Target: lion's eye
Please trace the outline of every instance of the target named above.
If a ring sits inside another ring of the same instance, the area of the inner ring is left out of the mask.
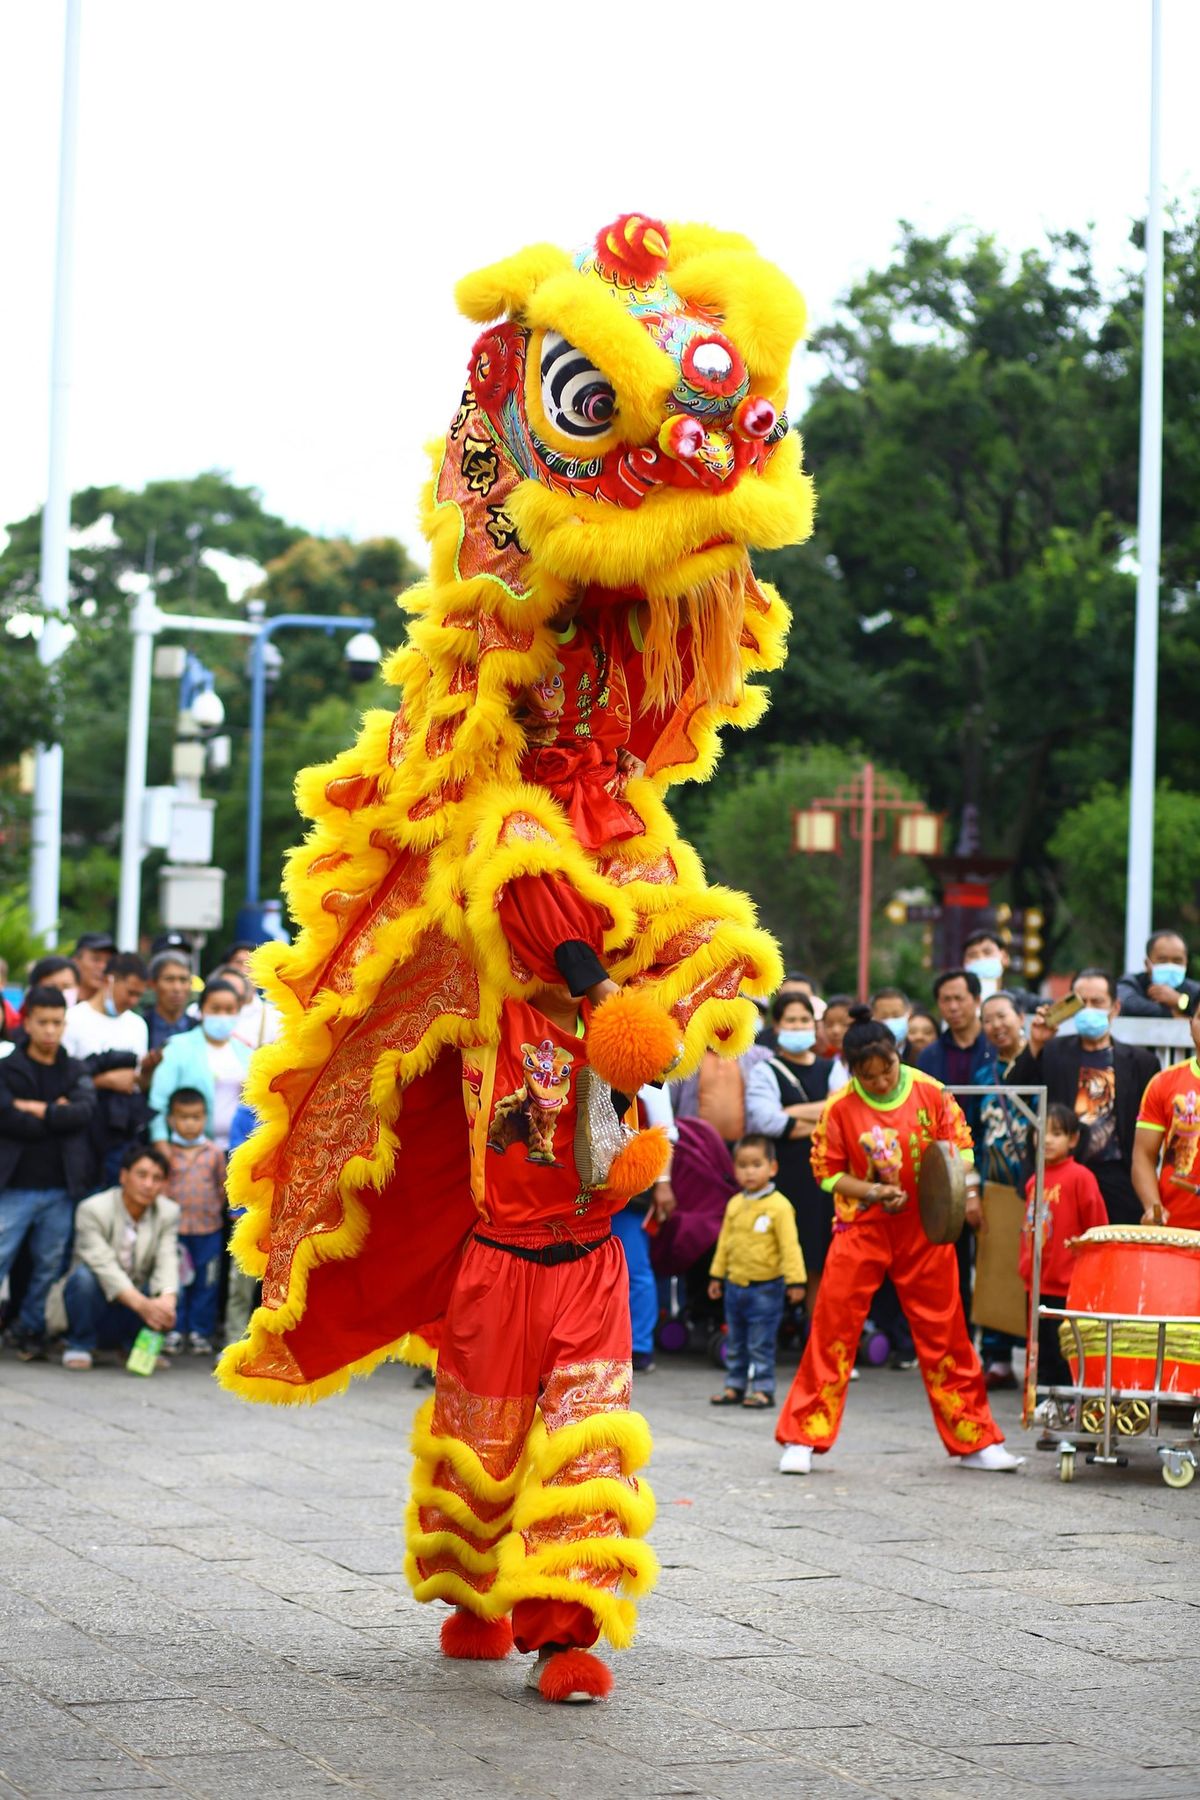
[[[575,348],[559,334],[547,330],[543,342],[541,362],[541,395],[543,408],[550,423],[565,434],[581,438],[601,436],[608,430],[615,412],[616,398],[612,384]]]

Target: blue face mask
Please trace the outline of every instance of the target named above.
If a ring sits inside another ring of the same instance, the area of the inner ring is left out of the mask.
[[[1176,990],[1180,988],[1184,980],[1186,971],[1184,966],[1172,963],[1152,965],[1150,973],[1152,984],[1164,985]]]
[[[171,1143],[178,1146],[187,1147],[196,1145],[201,1140],[197,1137],[185,1137],[173,1128],[170,1133],[170,1139]]]
[[[111,1019],[116,1019],[119,1015],[118,1009],[111,995],[106,995],[103,1004],[103,1008],[106,1015]]]
[[[908,1035],[908,1016],[887,1018],[884,1022],[896,1040],[897,1044],[902,1046],[906,1043]]]
[[[211,1040],[217,1042],[225,1042],[231,1037],[236,1023],[235,1016],[224,1015],[207,1015],[202,1018],[202,1027],[205,1035]]]
[[[1093,1040],[1101,1038],[1107,1034],[1110,1028],[1110,1018],[1108,1012],[1098,1007],[1086,1006],[1074,1015],[1077,1032],[1081,1037]]]
[[[969,966],[972,971],[982,981],[999,981],[1003,974],[1003,965],[999,956],[987,956],[975,960]]]
[[[780,1049],[792,1053],[803,1053],[813,1048],[816,1040],[815,1030],[778,1030],[776,1036]]]

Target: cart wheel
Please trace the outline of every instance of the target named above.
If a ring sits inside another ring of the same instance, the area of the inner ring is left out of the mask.
[[[1196,1464],[1188,1458],[1177,1458],[1163,1459],[1162,1476],[1165,1484],[1172,1488],[1181,1489],[1191,1484],[1196,1474]]]
[[[1076,1456],[1074,1449],[1060,1451],[1059,1460],[1059,1478],[1061,1482],[1068,1483],[1074,1480]]]

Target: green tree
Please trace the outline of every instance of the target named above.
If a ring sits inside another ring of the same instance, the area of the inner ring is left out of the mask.
[[[1090,799],[1067,812],[1059,822],[1047,846],[1059,863],[1060,913],[1070,935],[1066,946],[1076,963],[1093,962],[1117,970],[1124,955],[1125,853],[1129,813],[1129,792],[1104,783]],[[1195,845],[1200,841],[1200,794],[1177,791],[1164,781],[1157,789],[1155,805],[1153,922],[1194,936],[1200,913]]]
[[[0,764],[50,729],[57,714],[64,753],[63,932],[114,922],[131,649],[128,621],[131,587],[151,571],[162,611],[238,616],[224,558],[245,559],[269,613],[286,610],[371,617],[384,650],[400,642],[404,620],[395,596],[418,572],[394,538],[361,543],[313,538],[264,509],[259,494],[213,471],[188,480],[151,482],[140,493],[109,485],[74,495],[69,612],[74,638],[48,685],[37,669],[33,640],[3,636],[5,624],[37,615],[40,512],[12,525],[0,561],[0,643],[10,644],[3,671],[15,657],[17,705],[0,707]],[[280,635],[285,670],[268,715],[267,757],[291,759],[285,772],[268,762],[265,844],[276,868],[281,849],[300,835],[290,798],[295,769],[307,758],[307,713],[317,709],[314,760],[349,742],[366,690],[354,686],[342,656],[345,638],[315,632]],[[229,771],[205,783],[218,800],[218,842],[227,867],[230,920],[242,897],[244,824],[249,706],[246,666],[249,639],[196,634],[189,646],[212,668],[224,704],[233,753]],[[178,695],[174,683],[154,682],[147,780],[169,785]],[[22,869],[28,856],[27,809],[7,782],[0,784],[0,868]],[[143,870],[143,917],[156,920],[158,858],[151,857]],[[327,699],[342,723],[340,739],[330,742],[319,725]]]
[[[728,771],[690,822],[690,830],[710,878],[749,892],[758,907],[761,922],[779,939],[788,963],[804,969],[827,987],[856,988],[856,930],[860,873],[859,851],[844,825],[841,855],[794,853],[792,811],[831,793],[861,770],[862,758],[836,746],[820,744],[804,749],[778,750],[756,767]],[[895,859],[886,840],[875,845],[872,981],[893,980],[907,939],[905,969],[911,969],[911,933],[888,924],[882,909],[898,888],[919,883],[922,871],[911,859]],[[895,769],[877,771],[913,798],[911,783]]]
[[[905,225],[894,261],[850,290],[839,317],[811,340],[827,367],[800,424],[819,493],[818,527],[810,546],[762,562],[794,609],[788,666],[773,680],[776,704],[750,746],[729,752],[739,767],[767,742],[792,743],[838,731],[905,772],[940,810],[980,807],[987,851],[1014,858],[1013,898],[1052,899],[1054,870],[1046,844],[1058,819],[1105,780],[1119,782],[1127,775],[1133,584],[1125,565],[1136,514],[1136,439],[1141,326],[1140,280],[1126,274],[1107,295],[1096,280],[1087,239],[1069,232],[1012,259],[986,234],[922,235]],[[1200,375],[1198,218],[1177,218],[1168,242],[1166,567],[1172,585],[1163,609],[1163,767],[1189,767],[1200,751],[1193,709],[1170,701],[1200,675],[1200,533],[1191,499],[1200,470],[1194,394]]]

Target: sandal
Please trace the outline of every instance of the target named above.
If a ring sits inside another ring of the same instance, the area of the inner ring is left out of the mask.
[[[742,1405],[748,1409],[760,1410],[774,1408],[774,1396],[759,1391],[748,1393],[742,1401]]]
[[[717,1406],[727,1406],[745,1404],[743,1391],[726,1387],[721,1393],[710,1396],[710,1404]]]

